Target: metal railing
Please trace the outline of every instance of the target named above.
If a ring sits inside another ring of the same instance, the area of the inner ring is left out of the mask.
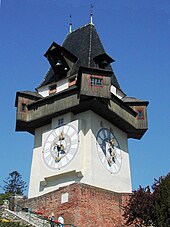
[[[29,221],[31,224],[31,222],[38,226],[45,227],[50,226],[50,220],[48,216],[42,214],[41,212],[34,211],[33,212],[31,208],[25,208],[17,204],[15,204],[15,210],[16,210],[15,212],[19,215],[23,217]],[[69,224],[62,224],[54,220],[54,226],[57,227],[76,227],[75,225],[71,224],[67,223]]]

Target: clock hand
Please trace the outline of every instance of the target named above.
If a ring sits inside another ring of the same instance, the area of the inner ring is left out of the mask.
[[[62,158],[64,156],[61,156],[66,154],[64,145],[61,143],[61,142],[60,140],[60,144],[56,144],[54,147],[54,149],[57,148],[57,156],[55,157],[55,161],[59,162]]]
[[[60,147],[60,154],[65,154],[66,152],[65,153],[65,148],[63,144],[61,144]]]
[[[107,160],[110,167],[114,162],[115,164],[116,153],[114,147],[114,139],[113,138],[108,142],[106,142],[106,149],[108,154],[109,152],[109,155],[107,155]]]
[[[109,142],[106,142],[106,154],[105,154],[107,161],[109,165],[110,166],[111,166],[110,153],[110,149]]]
[[[62,145],[62,140],[64,140],[65,139],[64,132],[62,131],[59,136],[59,143],[61,144],[57,144],[57,142],[54,147],[54,149],[55,151],[57,147],[57,157],[56,155],[55,159],[58,163],[60,161],[62,157],[60,155],[67,153],[63,150],[65,149],[63,143]]]
[[[63,130],[59,136],[59,141],[66,139],[65,138]]]
[[[114,146],[114,138],[113,138],[109,141],[110,145],[110,146]]]
[[[58,162],[61,160],[60,156],[60,152],[61,148],[59,144],[58,146],[57,142],[54,146],[53,150],[55,151],[56,156],[55,157],[55,161]]]

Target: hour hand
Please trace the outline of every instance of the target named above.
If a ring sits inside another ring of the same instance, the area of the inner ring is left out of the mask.
[[[59,153],[60,151],[60,154],[64,154],[65,152],[65,148],[63,144],[59,145],[57,145],[57,149]]]

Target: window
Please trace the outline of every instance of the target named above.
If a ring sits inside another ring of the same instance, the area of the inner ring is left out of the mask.
[[[61,204],[66,203],[67,203],[69,198],[69,194],[67,193],[65,193],[61,195]]]
[[[142,120],[144,119],[144,110],[143,109],[139,109],[137,110],[138,116],[137,114],[137,119]]]
[[[56,93],[56,84],[52,84],[54,85],[49,86],[49,93],[50,95]]]
[[[93,86],[102,86],[102,78],[96,77],[90,77],[90,85]]]
[[[58,125],[62,125],[64,122],[64,118],[60,118],[59,120],[58,118]]]
[[[21,112],[25,112],[26,110],[26,105],[27,104],[23,103],[21,105]]]

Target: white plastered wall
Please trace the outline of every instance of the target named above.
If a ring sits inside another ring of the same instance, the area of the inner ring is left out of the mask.
[[[56,84],[56,93],[60,92],[66,89],[68,89],[69,85],[68,79],[66,79],[64,80],[58,81]],[[44,97],[50,96],[49,95],[49,85],[45,85],[45,86],[38,88],[38,93]]]
[[[49,96],[49,86],[44,86],[38,89],[38,93],[44,97]]]
[[[94,186],[118,192],[131,192],[131,182],[129,160],[128,148],[127,141],[127,135],[122,131],[116,127],[112,125],[107,121],[91,111],[87,111],[76,115],[74,115],[71,113],[66,114],[56,118],[52,118],[52,123],[46,126],[37,129],[35,133],[35,143],[33,153],[31,172],[30,178],[29,193],[29,198],[38,196],[57,189],[60,187],[68,185],[75,182],[80,182]],[[51,130],[58,126],[58,118],[64,118],[64,123],[70,123],[77,128],[79,135],[79,145],[78,150],[75,156],[71,162],[65,167],[59,170],[55,170],[51,169],[44,164],[42,154],[43,146]],[[96,140],[96,136],[98,131],[102,126],[109,129],[112,128],[117,139],[118,139],[122,153],[122,167],[118,173],[112,174],[104,168],[101,162],[97,151]]]
[[[121,99],[126,95],[124,93],[115,87],[116,86],[111,85],[110,90],[110,92],[116,96],[120,99]]]
[[[78,129],[81,124],[81,119],[79,122],[76,118],[75,120],[73,113],[69,113],[56,118],[52,118],[52,123],[46,126],[37,129],[35,133],[35,139],[33,153],[31,171],[28,197],[30,198],[38,196],[54,190],[66,185],[79,181],[82,176],[81,169],[83,158],[80,156],[82,155],[80,151],[81,149],[81,145],[83,145],[83,142],[79,143],[78,149],[76,154],[72,161],[65,167],[60,169],[61,170],[56,169],[56,170],[50,168],[46,166],[43,159],[43,155],[42,153],[44,144],[48,136],[52,130],[58,126],[58,121],[61,117],[64,118],[64,123],[66,124],[71,122],[71,123],[79,132],[79,138],[82,137],[82,132]]]
[[[112,125],[107,121],[98,115],[91,111],[87,111],[89,112],[81,113],[81,118],[85,119],[86,134],[84,138],[84,153],[83,157],[84,161],[84,169],[83,167],[84,176],[81,180],[82,183],[90,184],[91,185],[102,188],[118,192],[132,192],[131,179],[130,171],[129,156],[128,150],[127,135],[123,131]],[[114,136],[115,135],[119,142],[122,155],[122,163],[120,171],[112,174],[107,170],[105,168],[101,162],[98,154],[96,140],[97,133],[102,127],[110,129],[111,127],[114,132]]]
[[[60,81],[58,81],[57,86],[57,93],[68,88],[68,79]]]

